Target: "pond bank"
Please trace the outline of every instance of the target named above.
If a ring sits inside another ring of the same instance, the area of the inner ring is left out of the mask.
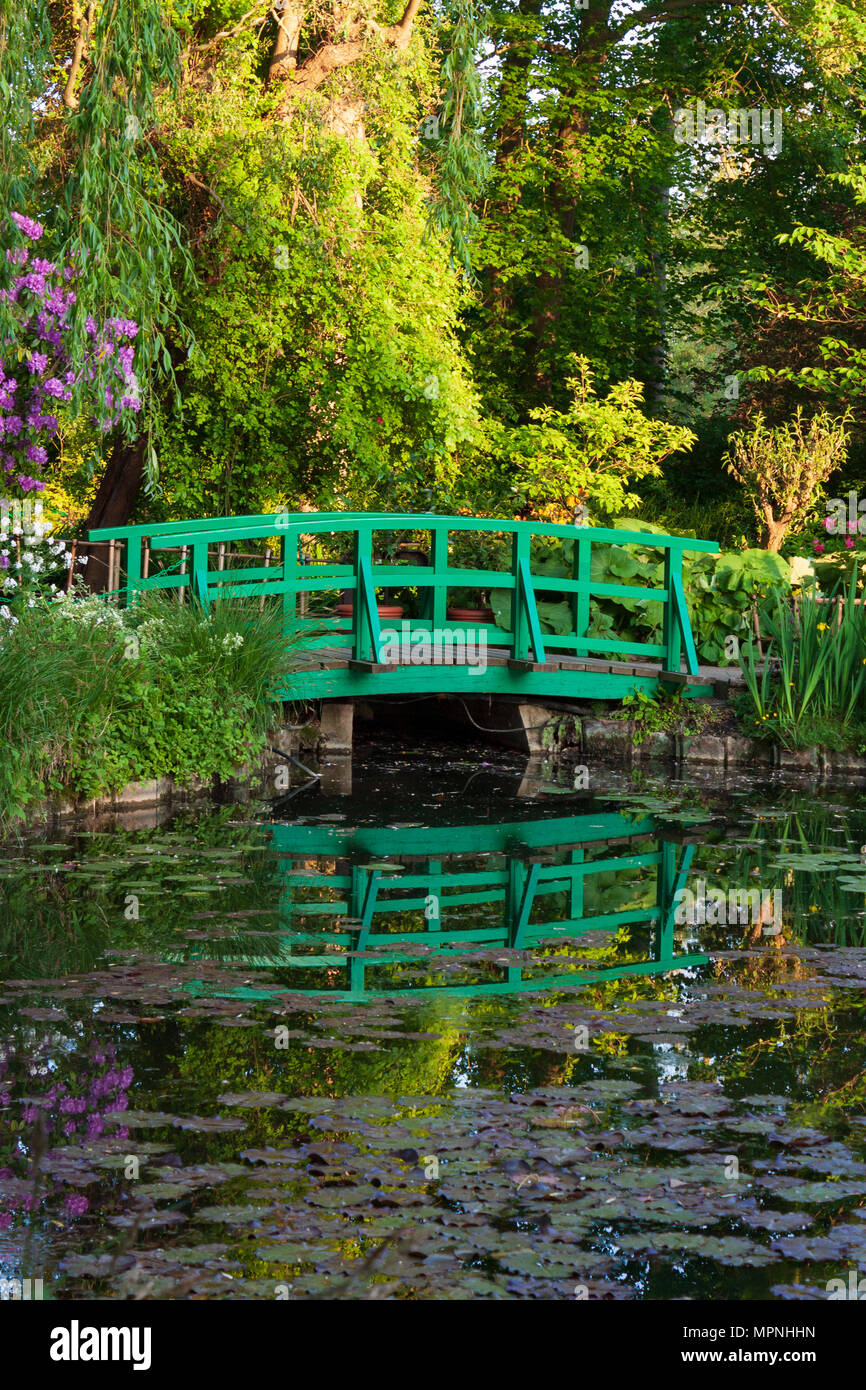
[[[414,738],[435,733],[451,737],[468,734],[481,753],[488,747],[502,747],[529,757],[532,764],[551,763],[606,768],[666,763],[680,775],[704,771],[781,771],[858,784],[866,782],[866,759],[849,752],[816,748],[788,750],[770,742],[754,740],[726,729],[689,736],[671,732],[641,730],[633,721],[578,712],[539,703],[453,697],[435,701],[419,700],[411,709],[386,702],[330,702],[319,716],[300,726],[286,723],[272,733],[269,748],[261,764],[238,768],[231,779],[197,779],[185,785],[170,777],[130,783],[114,793],[85,800],[47,799],[31,807],[25,820],[30,827],[120,812],[132,813],[157,807],[176,810],[195,802],[238,803],[295,794],[305,782],[320,778],[324,790],[340,795],[351,790],[351,769],[355,740],[372,747],[402,732]],[[419,712],[418,705],[434,707]]]
[[[819,778],[828,785],[858,786],[866,784],[866,759],[847,760],[815,749],[797,752],[775,749],[760,750],[778,755],[753,761],[737,757],[736,740],[711,738],[686,740],[655,734],[636,747],[623,740],[623,722],[607,721],[615,727],[602,733],[589,729],[588,747],[583,750],[572,746],[555,754],[529,755],[525,760],[521,796],[532,798],[544,792],[553,774],[579,777],[584,788],[595,787],[615,773],[659,775],[662,763],[676,779],[687,777],[697,787],[713,786],[722,768],[737,780],[763,771],[783,785],[802,786],[804,777]],[[285,793],[284,814],[290,814],[288,802],[301,791],[317,783],[323,795],[344,796],[352,794],[353,764],[351,757],[306,755],[307,761],[294,763],[290,770],[275,757],[254,770],[240,769],[235,779],[182,787],[169,778],[129,784],[113,796],[75,802],[45,801],[31,811],[16,833],[27,835],[43,828],[86,823],[129,830],[159,826],[186,809],[275,802]],[[291,780],[288,786],[280,781],[287,771]]]

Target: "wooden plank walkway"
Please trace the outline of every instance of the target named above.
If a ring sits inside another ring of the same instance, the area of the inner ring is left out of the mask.
[[[303,671],[346,671],[353,669],[371,674],[405,671],[413,666],[441,665],[453,670],[467,667],[464,647],[442,645],[441,660],[434,663],[431,653],[418,652],[422,660],[394,663],[354,662],[351,647],[334,645],[312,648],[299,654],[299,665]],[[537,672],[583,672],[601,675],[634,676],[658,681],[664,672],[661,663],[616,661],[585,657],[580,658],[552,653],[546,663],[520,663],[521,670],[526,666]],[[672,684],[680,683],[685,686],[714,686],[719,694],[725,694],[728,688],[744,684],[740,666],[725,667],[701,665],[695,675],[682,668],[679,673],[665,672],[665,680]],[[496,646],[485,649],[484,660],[492,667],[513,669],[515,664],[507,647]]]

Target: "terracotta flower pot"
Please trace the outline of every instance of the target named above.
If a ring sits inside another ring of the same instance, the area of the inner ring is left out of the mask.
[[[447,608],[447,619],[467,623],[495,623],[495,615],[489,607],[473,608],[453,606]]]
[[[402,606],[379,603],[377,609],[379,618],[392,621],[402,619],[404,610]],[[353,618],[354,608],[353,603],[339,603],[336,608],[336,616],[340,618]]]

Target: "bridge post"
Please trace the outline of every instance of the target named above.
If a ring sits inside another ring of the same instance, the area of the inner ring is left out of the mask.
[[[354,701],[323,700],[319,728],[320,739],[328,756],[351,757],[353,741]]]
[[[141,587],[141,537],[130,535],[126,541],[126,606],[129,607],[134,597],[136,590]]]
[[[360,661],[372,659],[372,648],[370,638],[370,622],[367,610],[367,595],[363,580],[364,560],[369,565],[372,559],[372,531],[370,527],[359,525],[355,531],[353,560],[354,586],[352,629],[353,637],[353,660]]]
[[[295,623],[297,604],[297,595],[293,586],[297,576],[297,554],[300,537],[295,530],[284,531],[280,539],[280,555],[283,579],[286,585],[282,600],[283,622],[283,636],[287,637]]]
[[[430,592],[431,596],[429,607],[431,625],[434,630],[441,630],[446,626],[447,598],[447,586],[445,577],[448,567],[448,527],[435,524],[432,528],[432,551],[431,555],[434,585]]]
[[[589,584],[591,577],[591,536],[588,534],[575,536],[572,568],[572,577],[577,581]],[[590,595],[588,590],[574,595],[573,604],[573,621],[576,639],[580,640],[585,638],[590,622]],[[576,654],[580,655],[580,649],[576,648]],[[590,528],[579,528],[588,532]]]

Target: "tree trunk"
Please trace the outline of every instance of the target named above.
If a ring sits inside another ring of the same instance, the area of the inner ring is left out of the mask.
[[[122,437],[116,441],[86,522],[86,530],[114,526],[119,527],[128,524],[140,491],[144,473],[144,464],[147,436],[143,435],[132,444]],[[103,592],[108,586],[108,566],[109,550],[108,543],[87,547],[88,563],[84,572],[87,587],[93,592]]]
[[[277,33],[270,61],[268,79],[271,83],[278,81],[297,69],[298,63],[299,39],[304,17],[304,4],[289,4],[284,1],[283,5],[275,11],[277,18]]]
[[[791,524],[791,518],[775,519],[770,506],[764,505],[763,509],[764,519],[764,546],[768,551],[776,553],[780,551]]]
[[[597,88],[612,35],[608,27],[610,0],[589,0],[580,17],[580,29],[577,44],[568,56],[563,55],[561,72],[562,118],[558,131],[559,169],[551,181],[547,196],[551,217],[565,242],[574,243],[577,207],[583,175],[586,144],[590,128],[590,118],[586,95]],[[539,401],[547,401],[554,385],[555,365],[561,356],[559,338],[568,269],[560,247],[544,260],[536,281],[531,312],[532,339],[525,377],[527,390]]]
[[[531,314],[532,341],[526,374],[526,388],[540,403],[548,400],[554,387],[555,367],[561,356],[559,344],[559,329],[562,316],[565,272],[561,251],[547,255],[541,250],[542,266],[537,278]],[[586,112],[578,111],[561,127],[559,142],[565,167],[559,177],[554,179],[549,190],[549,204],[562,237],[573,245],[576,225],[576,210],[574,189],[570,185],[573,166],[581,157],[582,148],[589,129],[589,118]]]

